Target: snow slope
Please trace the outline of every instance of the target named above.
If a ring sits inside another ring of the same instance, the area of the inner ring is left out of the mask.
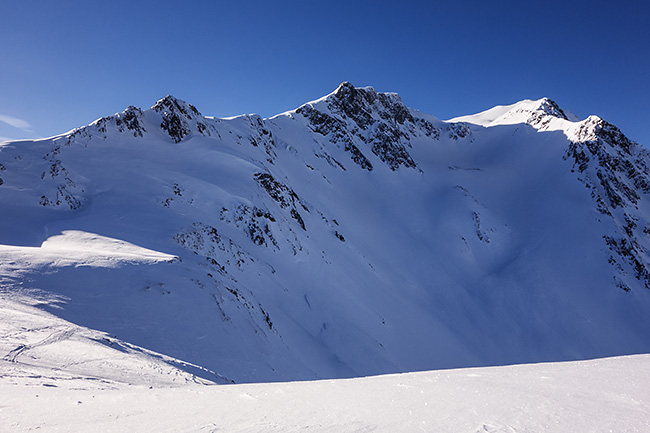
[[[649,352],[650,348],[650,259],[649,158],[644,148],[628,140],[616,127],[595,116],[578,121],[549,100],[529,101],[446,122],[404,106],[398,95],[343,83],[334,93],[267,120],[253,114],[227,119],[206,118],[192,105],[168,96],[146,111],[134,107],[55,138],[0,144],[0,300],[7,320],[3,321],[2,356],[13,368],[43,368],[131,383],[141,370],[146,378],[158,374],[167,382],[206,381],[221,383],[339,378],[436,369],[582,359]],[[74,370],[65,354],[71,343],[93,368]],[[133,367],[123,356],[138,358]]]
[[[642,433],[650,430],[650,356],[644,355],[587,361],[423,372],[365,378],[306,382],[170,387],[127,386],[111,383],[93,383],[78,379],[69,381],[49,379],[41,384],[38,380],[4,376],[0,378],[0,429],[4,431],[109,431],[205,432],[227,431],[248,432],[303,431],[326,432],[448,432],[452,433],[599,432],[617,432]]]

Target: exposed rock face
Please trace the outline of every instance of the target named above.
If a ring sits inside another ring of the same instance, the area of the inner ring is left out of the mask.
[[[342,143],[346,151],[350,153],[351,159],[362,168],[371,172],[373,165],[363,153],[369,150],[394,171],[402,166],[406,168],[418,168],[407,149],[411,134],[420,133],[432,137],[439,133],[431,123],[423,119],[415,119],[398,95],[378,93],[372,88],[356,88],[349,83],[345,82],[327,99],[325,104],[307,104],[296,110],[297,114],[301,114],[307,118],[313,131],[329,137],[333,143]],[[425,131],[419,130],[421,125]]]
[[[257,147],[259,146],[263,148],[266,154],[266,161],[272,164],[277,155],[275,150],[276,146],[271,130],[267,126],[262,118],[258,115],[249,115],[244,117],[250,127],[251,134],[249,136],[249,141],[252,146]]]
[[[604,235],[603,237],[612,254],[609,263],[616,268],[621,277],[630,273],[650,290],[650,260],[648,260],[648,233],[649,221],[639,210],[640,198],[650,192],[650,170],[648,166],[649,159],[647,150],[632,142],[620,132],[617,127],[595,116],[591,116],[580,124],[573,140],[568,147],[565,158],[573,162],[573,170],[589,190],[599,213],[611,218],[618,228],[617,232],[614,236]],[[617,285],[627,291],[631,290],[624,282],[617,280]]]
[[[557,103],[547,98],[544,98],[539,106],[535,111],[531,112],[527,123],[539,129],[544,129],[548,124],[552,118],[556,118],[568,120],[567,116],[561,108],[557,104]]]
[[[186,103],[169,95],[159,101],[151,108],[156,112],[161,113],[162,119],[160,126],[177,144],[191,134],[194,130],[203,135],[210,135],[210,131],[204,122],[203,117],[193,105]]]
[[[115,121],[118,128],[121,133],[127,130],[131,131],[135,137],[142,137],[144,132],[146,132],[142,124],[142,110],[133,106],[129,106],[124,112],[115,116]]]
[[[347,125],[344,121],[332,116],[318,111],[309,105],[304,105],[296,110],[296,114],[301,114],[307,118],[310,123],[310,128],[315,132],[324,136],[328,137],[331,142],[336,144],[342,143],[346,152],[351,153],[351,159],[358,165],[365,170],[372,171],[373,167],[370,162],[354,143],[353,136],[350,135],[347,129]]]
[[[309,212],[308,208],[302,203],[295,192],[290,188],[274,179],[273,176],[267,173],[255,173],[254,178],[262,188],[266,191],[269,196],[279,204],[281,208],[289,210],[291,216],[300,226],[304,231],[306,228],[304,222],[297,208],[298,204],[305,211]]]

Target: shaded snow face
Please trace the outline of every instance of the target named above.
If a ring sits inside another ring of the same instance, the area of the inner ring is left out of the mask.
[[[107,335],[117,348],[126,348],[195,376],[220,383],[328,378],[467,366],[578,359],[649,351],[650,289],[649,159],[646,151],[605,121],[594,116],[580,122],[549,99],[527,101],[446,122],[406,107],[398,96],[344,83],[334,93],[268,120],[252,114],[229,119],[207,118],[189,103],[167,96],[146,111],[133,107],[56,138],[0,145],[0,201],[3,211],[0,233],[0,294],[8,303],[36,306],[71,324]]]

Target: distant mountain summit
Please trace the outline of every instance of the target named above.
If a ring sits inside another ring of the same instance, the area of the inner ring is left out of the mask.
[[[53,138],[0,144],[0,298],[3,362],[22,371],[56,371],[128,382],[208,380],[220,383],[316,379],[447,368],[580,359],[650,351],[650,159],[645,148],[627,139],[617,127],[595,116],[580,120],[550,99],[529,100],[446,121],[405,106],[399,95],[344,83],[329,95],[268,119],[253,114],[224,119],[203,116],[195,106],[168,95],[146,110],[134,107]]]

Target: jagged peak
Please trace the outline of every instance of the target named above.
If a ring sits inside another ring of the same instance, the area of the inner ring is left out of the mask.
[[[210,136],[211,132],[204,116],[192,105],[171,95],[167,95],[155,103],[150,109],[145,111],[132,105],[120,113],[98,119],[86,126],[75,129],[61,136],[65,141],[66,145],[70,145],[74,142],[82,142],[86,144],[89,140],[98,138],[106,140],[111,129],[120,133],[129,132],[135,137],[143,137],[152,122],[166,132],[174,142],[178,143],[195,132],[205,136]]]
[[[377,99],[377,93],[373,87],[356,87],[347,81],[340,84],[338,88],[331,94],[330,100],[337,100],[346,103],[364,103],[371,104]]]
[[[346,81],[343,81],[338,87],[335,91],[334,94],[338,95],[342,93],[349,92],[356,90],[354,86],[350,82]]]
[[[117,120],[118,124],[122,119],[126,118],[128,119],[132,117],[141,117],[143,113],[141,109],[132,105],[130,105],[125,109],[121,112],[116,113],[110,116],[106,116],[99,118],[87,125],[82,127],[76,128],[74,129],[80,129],[91,126],[101,126],[109,122]]]
[[[401,124],[408,120],[413,120],[409,109],[405,106],[397,93],[387,92],[388,93],[378,92],[372,87],[357,87],[346,81],[340,84],[335,91],[320,99],[301,106],[297,111],[305,111],[307,106],[322,112],[330,112],[334,114],[352,119],[363,129],[370,124],[374,123],[373,118],[387,120],[392,119]]]
[[[167,95],[153,106],[152,110],[160,114],[162,118],[159,126],[177,143],[189,136],[196,130],[202,135],[211,135],[208,127],[205,122],[206,118],[192,105],[171,95]]]
[[[120,133],[129,132],[135,137],[142,137],[146,130],[143,119],[143,112],[140,108],[130,105],[123,111],[110,116],[102,117],[85,126],[79,127],[60,135],[55,139],[56,141],[63,140],[65,145],[69,146],[76,142],[81,142],[87,145],[92,138],[106,140],[111,129]]]
[[[396,104],[403,104],[400,95],[394,92],[377,92],[374,87],[370,86],[357,87],[346,80],[339,85],[335,91],[320,99],[330,100],[334,99],[343,100],[352,100],[356,98],[361,98],[371,104],[380,98],[385,101],[389,101]]]
[[[620,148],[626,153],[630,153],[631,149],[640,147],[639,144],[631,140],[626,136],[622,132],[616,125],[610,123],[596,115],[591,115],[584,120],[578,123],[567,135],[572,142],[596,142],[603,141],[608,143],[612,146]]]
[[[185,115],[189,118],[193,116],[203,117],[201,113],[197,110],[195,106],[173,96],[168,94],[168,95],[161,99],[156,102],[151,108],[155,111],[160,112],[168,110],[174,112],[179,112]]]
[[[545,97],[538,101],[540,106],[536,109],[545,113],[545,114],[564,119],[569,120],[567,114],[561,109],[557,103],[548,97]]]

